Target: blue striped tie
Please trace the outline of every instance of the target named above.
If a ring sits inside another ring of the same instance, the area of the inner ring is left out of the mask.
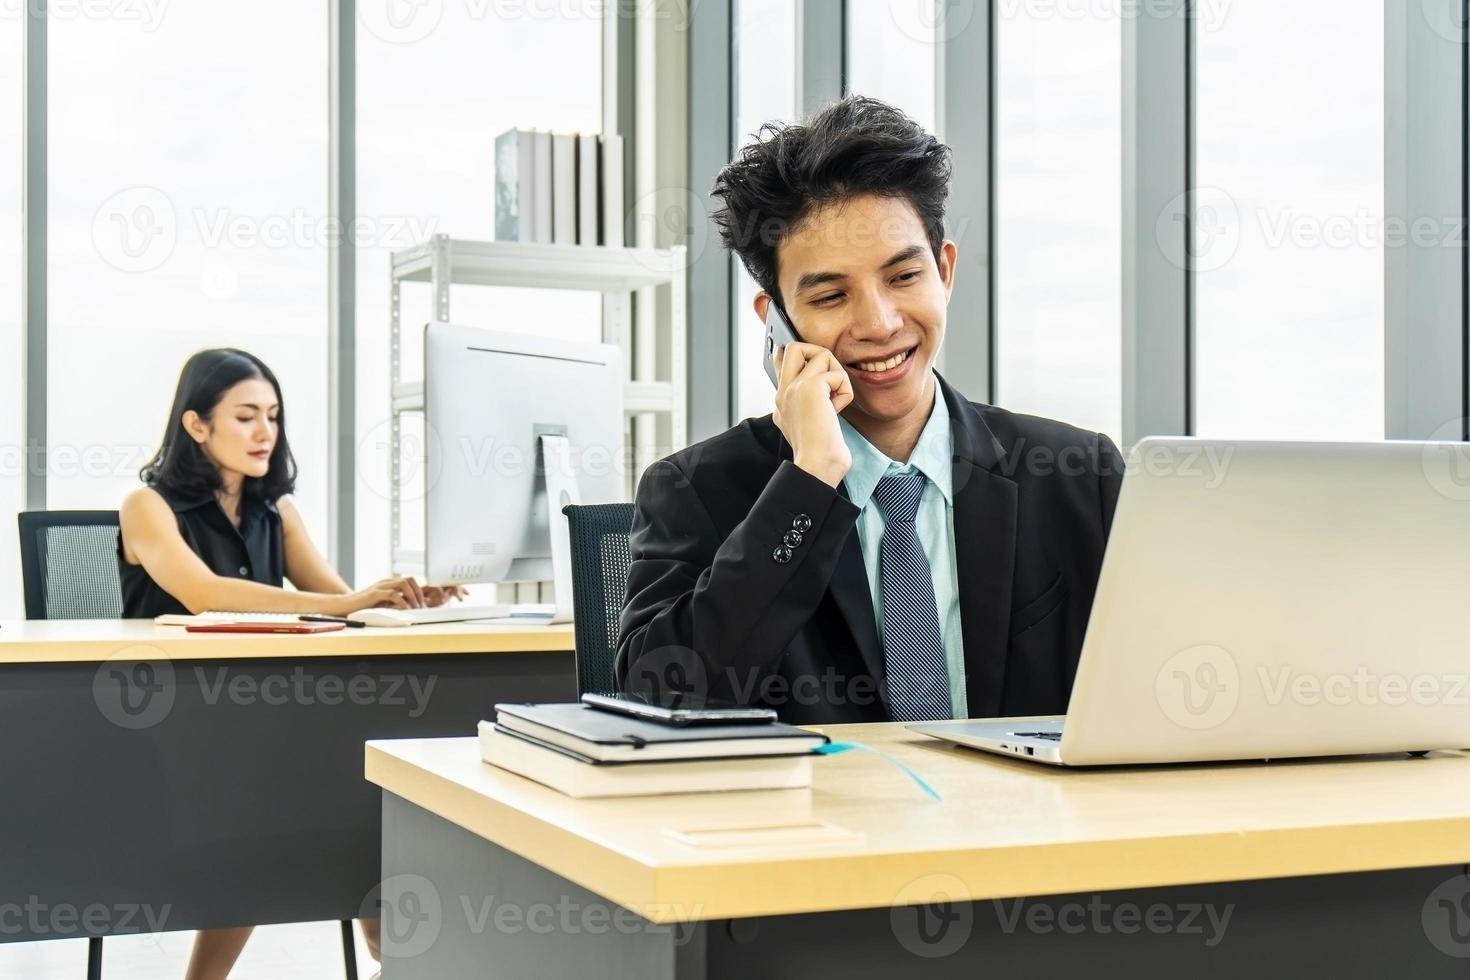
[[[916,533],[916,515],[928,480],[921,472],[884,477],[872,493],[885,521],[879,552],[881,595],[881,627],[891,714],[897,722],[952,718],[944,650],[930,564]]]

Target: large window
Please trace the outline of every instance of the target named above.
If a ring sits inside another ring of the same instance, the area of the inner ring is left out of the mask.
[[[847,51],[848,91],[880,99],[899,107],[925,129],[932,132],[936,126],[937,62],[937,45],[940,35],[936,30],[937,11],[936,0],[849,0],[847,7]]]
[[[847,20],[848,91],[868,95],[894,103],[931,131],[935,120],[935,74],[934,25],[928,0],[917,3],[876,0],[870,3],[848,3]],[[737,149],[754,139],[764,122],[796,122],[797,6],[783,0],[738,0],[736,22],[737,85],[735,142]],[[738,417],[746,418],[771,412],[775,394],[762,365],[764,328],[752,309],[758,287],[737,260],[734,321]]]
[[[796,7],[787,0],[737,0],[736,38],[736,125],[735,142],[738,148],[757,138],[759,128],[768,122],[789,123],[796,120]],[[763,368],[764,328],[753,307],[759,288],[737,258],[733,258],[736,270],[735,309],[733,315],[735,338],[734,350],[738,413],[739,418],[756,417],[772,412],[775,392]]]
[[[359,235],[357,309],[357,580],[367,582],[387,574],[390,567],[389,256],[436,233],[464,239],[494,239],[494,140],[498,133],[514,128],[590,133],[601,132],[601,11],[618,5],[573,2],[551,5],[422,4],[390,18],[383,3],[359,5],[357,90]],[[458,286],[451,291],[450,316],[456,323],[594,342],[601,340],[600,295],[585,292]],[[405,377],[414,379],[422,373],[422,331],[432,312],[428,285],[409,283],[401,290]],[[422,481],[416,467],[405,467],[403,543],[417,548],[422,539]],[[421,452],[422,416],[405,418],[406,458]]]
[[[1393,228],[1384,224],[1384,13],[1380,0],[1238,0],[1216,21],[1197,25],[1197,180],[1201,189],[1193,248],[1196,258],[1195,431],[1215,437],[1382,438],[1384,434],[1384,247],[1393,245]]]
[[[1102,4],[1090,13],[1067,13],[1063,4],[1002,4],[996,18],[995,270],[998,403],[1011,410],[1047,416],[1119,437],[1121,428],[1121,36],[1119,15]],[[961,239],[960,248],[981,246]]]
[[[53,16],[49,24],[49,508],[115,508],[161,439],[180,366],[194,349],[226,345],[247,348],[271,365],[282,385],[291,443],[301,470],[296,499],[313,536],[324,546],[327,532],[326,332],[327,20],[323,5],[289,0],[258,0],[247,5],[197,3],[160,6],[155,20],[126,5],[113,5],[119,16]]]
[[[0,147],[9,151],[0,153],[0,519],[0,584],[0,618],[18,618],[23,615],[18,551],[13,514],[24,508],[23,400],[23,335],[21,321],[21,235],[20,197],[21,187],[22,33],[23,21],[18,17],[0,17]]]

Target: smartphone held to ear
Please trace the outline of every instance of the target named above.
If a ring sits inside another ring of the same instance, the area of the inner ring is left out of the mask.
[[[779,387],[779,378],[775,362],[775,352],[777,348],[800,341],[789,321],[773,298],[768,304],[765,323],[764,366],[773,386]]]

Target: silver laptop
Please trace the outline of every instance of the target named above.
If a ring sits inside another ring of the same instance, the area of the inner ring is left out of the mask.
[[[1084,766],[1408,752],[1470,747],[1470,527],[1470,445],[1455,443],[1260,443],[1149,437],[1137,444],[1130,456],[1066,716],[937,722],[910,725],[911,730],[965,746],[1055,765]]]

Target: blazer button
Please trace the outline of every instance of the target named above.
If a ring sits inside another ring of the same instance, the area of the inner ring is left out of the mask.
[[[803,514],[799,514],[793,519],[792,529],[803,534],[812,528],[812,520],[809,515]]]
[[[793,556],[793,552],[790,548],[783,545],[776,548],[772,555],[774,561],[779,564],[785,564],[790,562]]]
[[[249,570],[247,566],[240,566],[238,571],[241,576],[248,576]]]
[[[803,536],[800,532],[793,530],[786,533],[783,537],[784,545],[790,548],[797,548],[802,544]]]

